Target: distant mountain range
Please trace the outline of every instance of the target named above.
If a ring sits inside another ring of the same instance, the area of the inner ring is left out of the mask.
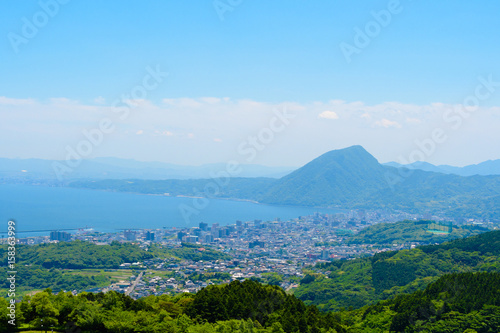
[[[109,157],[98,157],[98,158],[82,160],[81,164],[69,173],[65,174],[64,179],[70,180],[81,179],[148,179],[152,180],[165,179],[198,179],[209,178],[227,166],[223,163],[216,163],[197,166],[190,166],[159,162],[146,162],[134,160]],[[65,161],[38,159],[18,159],[0,158],[0,178],[25,179],[37,180],[44,179],[58,179],[52,165],[55,162],[65,163]],[[447,174],[454,174],[462,176],[483,175],[500,175],[500,159],[486,161],[481,163],[462,167],[458,167],[447,165],[441,165],[437,166],[426,162],[416,162],[406,165],[395,162],[384,163],[383,165],[398,168],[436,172]],[[280,178],[291,173],[298,168],[292,167],[276,167],[253,164],[242,165],[242,172],[237,176],[253,178],[257,177]]]
[[[416,169],[420,170],[444,173],[447,174],[454,174],[462,176],[485,175],[500,175],[500,159],[496,160],[489,160],[478,164],[470,165],[462,167],[458,167],[446,165],[440,165],[436,166],[432,164],[426,162],[422,162],[418,161],[413,163],[404,165],[396,162],[391,162],[383,164],[385,165],[400,168]]]
[[[70,180],[81,179],[191,179],[210,178],[212,174],[217,172],[226,168],[226,164],[221,163],[209,164],[198,166],[187,166],[158,162],[143,162],[130,159],[125,159],[105,157],[82,160],[80,165],[64,175],[64,179]],[[57,176],[53,168],[53,163],[58,162],[64,164],[66,161],[58,161],[39,159],[16,159],[0,158],[0,178],[12,180],[56,180]],[[238,176],[245,177],[261,177],[280,178],[296,169],[292,167],[273,167],[247,164],[241,166],[241,172]]]
[[[454,217],[500,219],[500,176],[472,176],[468,177],[414,169],[397,168],[381,164],[361,146],[353,146],[348,148],[327,152],[304,166],[279,179],[267,178],[248,178],[180,180],[118,180],[84,181],[73,182],[69,186],[106,190],[123,191],[150,194],[196,196],[253,200],[260,203],[341,208],[380,209],[397,209],[409,212],[440,214]]]

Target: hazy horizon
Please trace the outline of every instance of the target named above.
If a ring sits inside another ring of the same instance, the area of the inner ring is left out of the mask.
[[[228,163],[230,161],[223,161],[198,164],[183,164],[173,163],[166,161],[137,159],[132,157],[129,158],[116,156],[94,156],[87,158],[82,158],[82,161],[86,160],[89,161],[103,159],[116,159],[136,162],[145,163],[160,163],[164,165],[169,165],[183,167],[183,166],[190,167],[201,167],[213,165],[223,165]],[[257,163],[242,163],[242,165],[253,166],[259,166],[273,168],[299,168],[325,153],[330,152],[325,150],[325,152],[300,165],[272,165]],[[462,167],[480,164],[484,162],[500,160],[500,158],[492,158],[474,163],[462,165],[455,165],[447,163],[440,164],[436,164],[425,161],[422,161],[437,166],[443,166]],[[16,160],[27,160],[32,159],[50,161],[68,161],[64,159],[57,160],[46,158],[28,157],[24,158],[20,157],[10,157],[0,156],[2,158]],[[403,165],[412,163],[403,163],[393,160],[381,161],[375,156],[374,156],[380,164],[394,163],[398,163]],[[339,150],[351,147],[351,146],[335,149],[332,150]]]
[[[390,0],[365,3],[331,2],[304,3],[300,2],[274,3],[241,1],[217,7],[214,2],[187,3],[154,1],[146,5],[132,1],[91,4],[76,2],[33,2],[5,2],[0,5],[1,62],[0,67],[0,141],[0,156],[11,158],[39,158],[57,160],[111,156],[142,161],[156,161],[181,165],[201,165],[235,160],[242,164],[257,164],[271,166],[301,166],[328,151],[360,144],[382,163],[395,161],[403,164],[421,160],[437,165],[463,166],[500,158],[500,131],[500,66],[495,59],[500,49],[498,12],[500,4],[488,1],[480,4],[447,1],[436,3]]]

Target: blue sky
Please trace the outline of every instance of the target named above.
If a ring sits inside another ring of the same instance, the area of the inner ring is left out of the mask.
[[[0,148],[0,157],[65,158],[65,146],[78,144],[83,129],[92,128],[112,102],[142,81],[149,67],[168,72],[168,76],[155,90],[147,91],[147,103],[135,108],[147,115],[147,105],[158,110],[147,119],[116,121],[117,129],[86,157],[113,156],[191,164],[222,162],[231,157],[243,141],[266,125],[273,109],[291,103],[304,118],[298,118],[307,128],[297,125],[271,142],[253,162],[278,165],[299,165],[328,150],[360,143],[381,161],[397,160],[419,149],[414,140],[426,140],[435,128],[443,128],[442,115],[448,107],[462,103],[478,87],[478,77],[500,79],[500,19],[500,3],[493,1],[399,1],[398,10],[370,39],[369,45],[362,47],[347,61],[339,46],[343,43],[355,46],[356,27],[364,31],[374,19],[372,12],[387,11],[393,2],[221,0],[230,10],[218,14],[213,1],[70,1],[59,5],[56,13],[40,24],[37,33],[13,47],[13,34],[23,38],[24,17],[32,24],[43,5],[57,0],[37,1],[4,1],[0,3],[0,95],[5,99],[0,111],[11,123],[3,122],[0,138],[14,143]],[[461,165],[499,158],[498,137],[488,129],[498,122],[499,89],[480,101],[481,112],[465,118],[459,129],[448,129],[447,141],[426,157],[428,162]],[[195,101],[205,97],[231,100],[229,105],[197,105],[197,115],[179,111],[175,116],[167,112],[188,100]],[[255,101],[255,116],[242,114],[249,105],[240,101]],[[155,131],[168,134],[172,142],[155,141]],[[86,118],[78,112],[94,107],[94,117]],[[325,111],[334,112],[334,117],[319,117]],[[204,121],[189,122],[202,113]],[[365,115],[361,119],[353,120],[353,114]],[[65,110],[61,115],[53,110],[59,107]],[[153,145],[165,150],[144,149]],[[343,108],[334,103],[339,100],[344,101]],[[233,118],[228,118],[229,109],[234,110]],[[395,108],[399,116],[391,118]]]

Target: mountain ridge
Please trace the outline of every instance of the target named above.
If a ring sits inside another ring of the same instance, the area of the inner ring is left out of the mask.
[[[477,164],[473,164],[461,167],[459,167],[448,165],[434,165],[427,162],[417,161],[410,164],[401,164],[396,162],[392,162],[384,163],[384,165],[390,166],[398,168],[417,169],[425,171],[430,171],[448,174],[453,174],[463,176],[484,175],[482,176],[491,175],[500,175],[500,158],[495,160],[488,160]]]
[[[256,201],[260,203],[354,209],[390,209],[424,213],[436,213],[458,217],[495,219],[500,221],[500,176],[473,176],[465,177],[434,172],[391,167],[381,164],[360,145],[327,152],[287,175],[278,179],[266,178],[230,178],[225,184],[216,178],[211,179],[183,180],[136,180],[132,182],[125,180],[85,182],[74,182],[69,186],[153,194],[161,194],[214,197],[229,199],[243,199]],[[204,193],[203,189],[214,186],[215,183],[218,190]]]
[[[309,199],[305,201],[306,205],[331,204],[328,200],[318,200],[316,192],[320,191],[327,196],[335,197],[341,190],[345,198],[339,202],[351,200],[355,197],[357,193],[368,186],[372,186],[385,187],[385,182],[383,179],[383,174],[385,170],[372,155],[370,155],[362,146],[352,146],[347,148],[337,150],[333,150],[321,155],[290,174],[281,178],[275,183],[273,188],[260,200],[267,203],[285,203],[297,204],[296,198],[301,197],[305,197]],[[370,173],[376,172],[378,178],[366,176]],[[350,186],[345,186],[347,182]],[[276,199],[280,196],[280,200]]]
[[[226,164],[222,163],[214,163],[195,166],[182,165],[160,162],[148,162],[110,157],[97,157],[92,159],[83,159],[80,165],[63,175],[63,180],[69,181],[77,179],[128,179],[132,178],[153,180],[160,179],[196,179],[209,178],[211,174],[225,168]],[[18,159],[0,158],[0,178],[8,179],[43,180],[59,180],[52,164],[59,162],[65,165],[66,161],[38,159]],[[267,166],[255,164],[240,165],[242,171],[239,176],[246,177],[262,177],[279,178],[291,172],[296,168],[283,166]]]

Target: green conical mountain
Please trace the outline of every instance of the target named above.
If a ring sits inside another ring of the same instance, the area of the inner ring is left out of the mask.
[[[271,184],[268,188],[257,200],[261,202],[279,204],[374,209],[381,208],[398,209],[410,212],[447,214],[451,216],[478,217],[499,219],[500,215],[500,176],[474,176],[466,177],[419,170],[411,170],[382,165],[361,146],[353,146],[348,148],[327,152],[299,169]]]
[[[214,197],[254,200],[262,203],[292,205],[331,207],[350,209],[399,209],[407,212],[440,214],[457,217],[495,219],[500,221],[500,176],[471,176],[467,177],[419,170],[411,170],[382,165],[361,146],[353,146],[348,148],[327,152],[295,171],[277,180],[272,178],[232,178],[224,185],[218,185],[222,180],[216,179],[165,180],[108,180],[92,182],[88,181],[74,182],[71,186],[142,193],[199,196],[204,195]],[[216,183],[218,191],[205,193],[202,189],[213,188]]]
[[[353,146],[348,148],[327,152],[304,166],[277,181],[261,199],[261,201],[269,203],[314,205],[343,205],[352,200],[357,200],[368,196],[374,192],[389,187],[384,177],[386,170],[380,163],[361,146]]]

